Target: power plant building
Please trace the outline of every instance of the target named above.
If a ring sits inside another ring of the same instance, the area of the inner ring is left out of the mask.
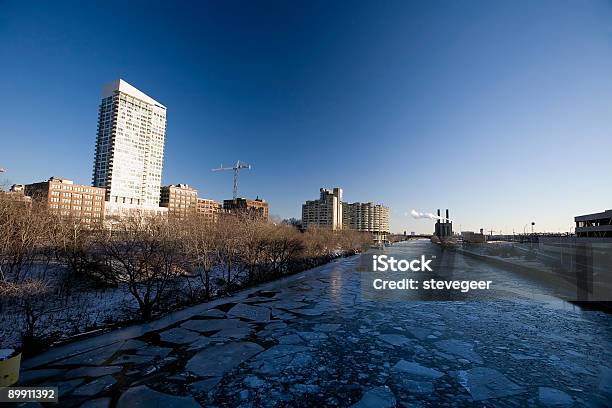
[[[438,218],[435,227],[434,236],[441,238],[451,237],[453,234],[452,226],[452,222],[449,217],[449,211],[450,210],[446,209],[446,217],[442,219],[440,215],[440,211],[438,208],[437,213]]]

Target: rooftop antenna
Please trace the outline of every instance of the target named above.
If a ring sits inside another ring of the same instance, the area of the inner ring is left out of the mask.
[[[221,171],[232,170],[234,171],[233,184],[233,200],[236,200],[238,193],[238,177],[241,169],[249,169],[247,170],[253,169],[251,165],[245,163],[241,163],[240,160],[237,160],[233,167],[223,167],[223,163],[219,168],[212,169],[211,171]]]

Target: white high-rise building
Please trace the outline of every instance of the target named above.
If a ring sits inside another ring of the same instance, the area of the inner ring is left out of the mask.
[[[97,137],[92,186],[106,188],[106,200],[114,207],[159,207],[160,191],[163,162],[166,124],[166,107],[123,80],[119,79],[104,86],[99,112]]]
[[[340,230],[343,228],[342,223],[343,219],[342,212],[342,188],[331,189],[321,188],[319,200],[306,201],[302,206],[302,224],[305,229],[311,226],[336,230]]]

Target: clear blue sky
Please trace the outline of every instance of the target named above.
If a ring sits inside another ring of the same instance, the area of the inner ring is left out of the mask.
[[[9,170],[2,176],[12,182],[34,182],[56,175],[90,184],[101,85],[120,77],[166,105],[169,109],[163,183],[186,183],[200,189],[200,195],[220,200],[231,196],[231,173],[210,173],[211,168],[240,159],[255,167],[241,175],[240,195],[268,199],[272,214],[299,217],[303,200],[317,198],[319,187],[343,187],[347,201],[377,201],[391,207],[393,231],[432,232],[432,221],[414,220],[404,213],[448,208],[461,229],[491,228],[511,233],[534,219],[538,230],[569,230],[573,215],[612,208],[612,3],[599,1],[334,1],[88,2],[0,1],[0,166]]]

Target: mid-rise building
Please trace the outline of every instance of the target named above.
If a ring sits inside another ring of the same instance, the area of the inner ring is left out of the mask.
[[[114,224],[118,221],[125,218],[139,218],[145,220],[152,217],[166,217],[168,214],[168,207],[139,205],[130,205],[122,203],[112,202],[106,201],[104,207],[105,213],[104,217],[108,225]]]
[[[197,198],[196,209],[197,213],[202,216],[208,221],[212,222],[216,222],[219,216],[223,211],[222,204],[211,199],[201,198]]]
[[[334,230],[339,230],[343,229],[342,188],[336,188],[332,189],[320,188],[320,198],[317,200],[306,201],[302,206],[302,222],[303,228],[316,227],[324,228]]]
[[[356,203],[343,203],[343,227],[346,229],[351,229],[363,232],[368,232],[372,233],[377,241],[385,241],[390,231],[389,224],[389,208],[379,204],[354,202]]]
[[[612,237],[612,210],[607,210],[603,212],[577,216],[575,218],[576,227],[575,232],[577,237],[606,238]]]
[[[123,205],[143,208],[159,207],[166,127],[166,107],[123,80],[119,79],[103,87],[102,98],[99,109],[97,135],[93,175],[93,186],[106,189],[106,201],[113,203],[112,207],[121,213]]]
[[[223,204],[223,208],[226,212],[230,213],[246,215],[255,218],[259,218],[267,220],[269,216],[269,207],[267,202],[258,197],[255,200],[243,198],[224,200]]]
[[[31,205],[31,197],[25,195],[25,185],[21,184],[15,184],[11,186],[8,192],[3,192],[5,191],[0,190],[0,195],[4,198],[8,198],[9,200],[22,203],[26,205]]]
[[[463,242],[466,243],[482,243],[486,242],[488,236],[484,235],[484,234],[482,228],[479,233],[478,233],[471,231],[461,231],[461,237]]]
[[[25,185],[22,190],[26,196],[30,196],[34,200],[46,203],[49,209],[57,212],[63,216],[79,219],[86,223],[94,223],[103,221],[105,213],[105,189],[75,184],[71,180],[53,177],[47,181]]]
[[[24,194],[25,196],[25,185],[23,184],[14,184],[10,187],[9,192],[13,193]]]
[[[168,208],[168,216],[172,217],[185,218],[188,214],[195,214],[198,201],[198,191],[185,184],[177,184],[161,187],[160,206]]]

